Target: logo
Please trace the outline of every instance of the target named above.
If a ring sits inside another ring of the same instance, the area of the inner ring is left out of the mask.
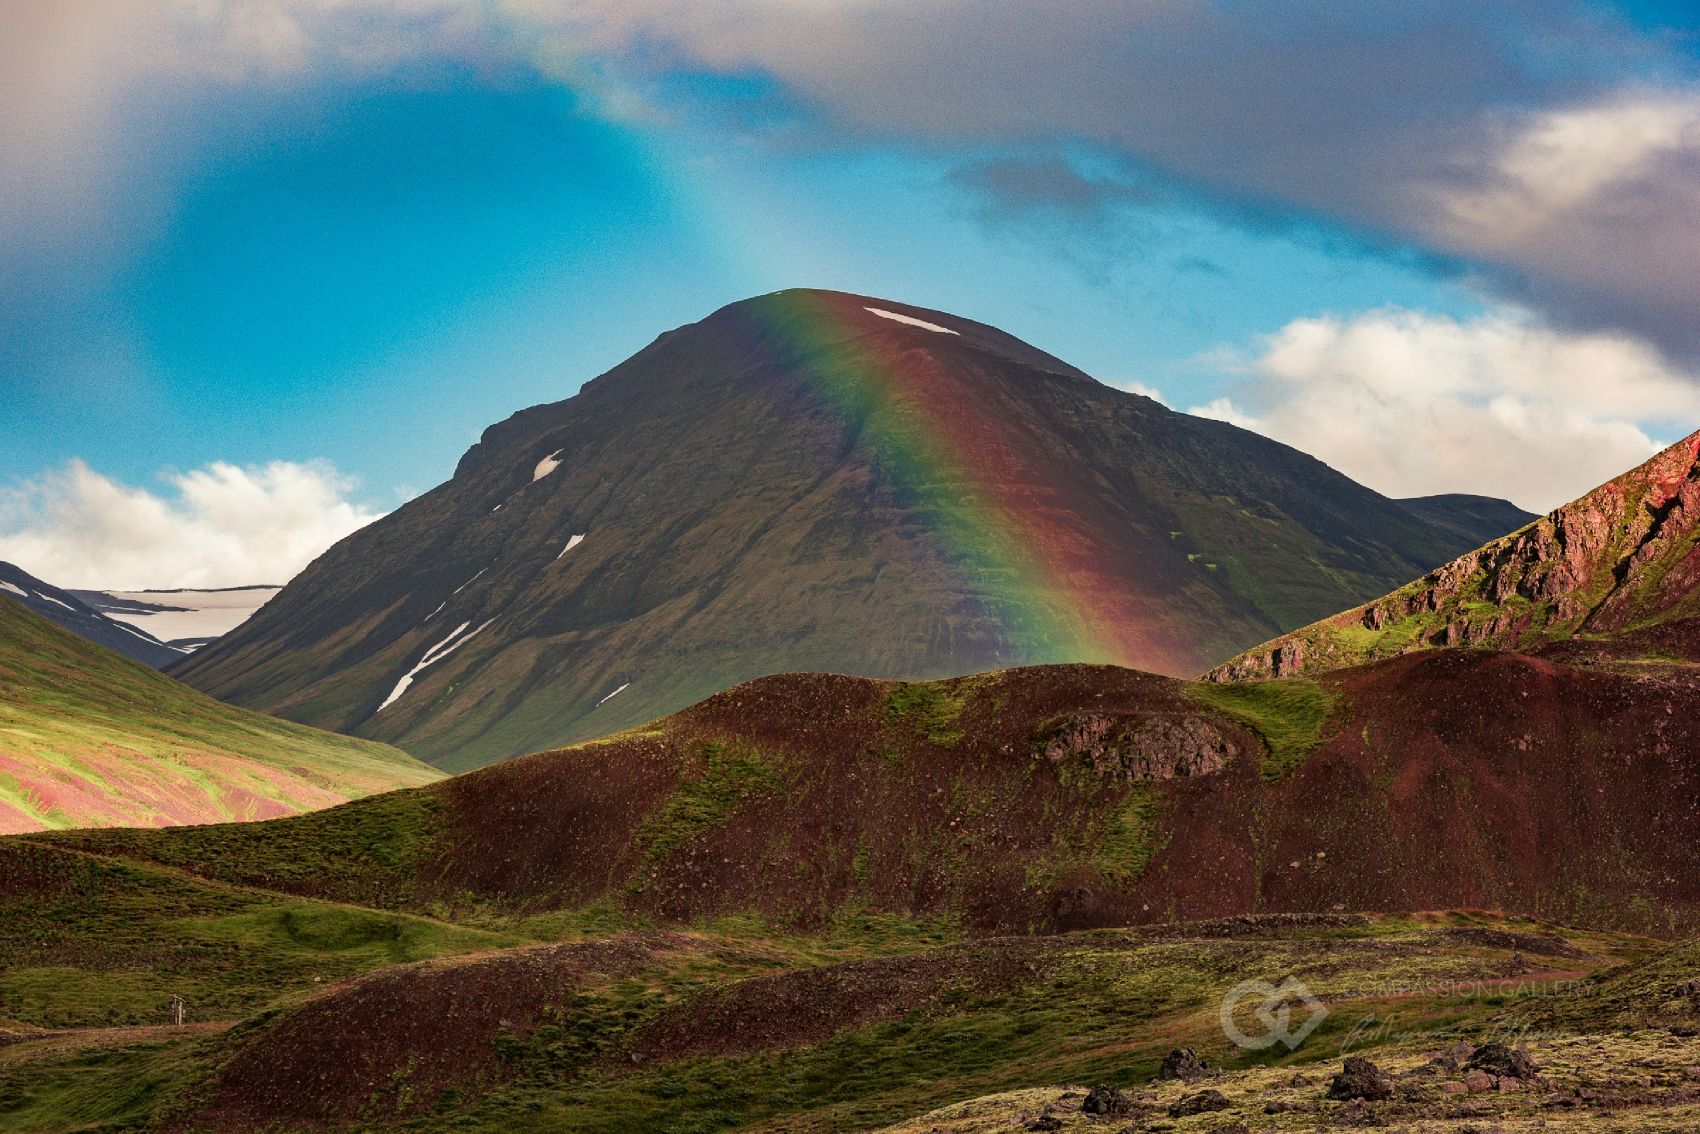
[[[1328,1016],[1328,1009],[1297,978],[1289,977],[1278,986],[1259,980],[1244,981],[1230,990],[1221,1003],[1219,1018],[1224,1035],[1236,1045],[1246,1050],[1265,1050],[1280,1042],[1290,1050],[1296,1049]],[[1259,1027],[1253,1029],[1243,1028],[1236,1014],[1247,1001],[1255,1004],[1251,1015]],[[1295,1027],[1295,1009],[1302,1009],[1304,1013]]]

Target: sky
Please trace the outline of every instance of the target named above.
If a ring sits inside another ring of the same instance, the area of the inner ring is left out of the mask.
[[[562,399],[663,332],[743,297],[800,285],[868,293],[993,323],[1113,384],[1289,442],[1389,496],[1474,491],[1545,511],[1700,427],[1700,20],[1689,3],[1217,0],[374,0],[0,0],[0,555],[60,586],[160,587],[282,582],[333,541],[444,479],[483,428],[524,406]]]

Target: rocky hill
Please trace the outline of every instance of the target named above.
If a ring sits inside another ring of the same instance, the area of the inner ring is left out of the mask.
[[[1382,598],[1264,643],[1210,672],[1212,680],[1229,681],[1317,673],[1380,658],[1442,646],[1472,646],[1531,651],[1566,643],[1583,645],[1684,621],[1700,613],[1700,461],[1700,432],[1673,445],[1641,465],[1529,525],[1449,563]]]
[[[181,679],[229,701],[323,727],[388,741],[452,771],[637,725],[757,675],[808,670],[922,679],[1022,664],[1085,660],[1187,675],[1273,634],[1370,597],[1481,542],[1476,510],[1389,501],[1297,451],[1223,423],[1192,418],[1112,387],[988,325],[880,299],[793,290],[734,304],[658,340],[566,401],[530,408],[487,430],[447,482],[331,549],[239,629],[174,667]]]

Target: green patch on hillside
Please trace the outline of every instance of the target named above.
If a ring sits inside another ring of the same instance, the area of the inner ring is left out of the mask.
[[[1276,782],[1286,777],[1322,744],[1325,725],[1339,697],[1314,680],[1289,678],[1232,684],[1196,683],[1190,687],[1190,695],[1197,701],[1225,713],[1246,726],[1263,741],[1267,752],[1260,768],[1265,781]]]
[[[0,1048],[0,1129],[31,1134],[77,1131],[111,1131],[144,1129],[204,1068],[200,1030],[191,1028],[174,1035],[155,1032],[127,1041],[77,1046],[41,1053]]]
[[[700,767],[684,772],[672,795],[641,824],[633,840],[647,860],[663,860],[689,841],[724,824],[745,801],[771,792],[782,784],[785,772],[779,761],[742,742],[707,741],[700,746]]]
[[[1103,831],[1092,853],[1091,864],[1108,880],[1118,885],[1136,881],[1162,847],[1161,821],[1162,815],[1162,795],[1155,785],[1136,782],[1106,816]]]
[[[486,932],[403,914],[295,898],[209,881],[167,867],[106,859],[18,840],[0,840],[0,961],[0,1016],[38,1027],[134,1026],[165,1023],[171,996],[183,996],[195,1020],[219,1019],[260,1007],[281,995],[308,990],[382,966],[522,943],[521,934]]]
[[[952,747],[962,739],[962,731],[956,726],[967,700],[967,687],[959,684],[949,689],[944,682],[898,682],[888,698],[886,713],[889,720],[906,726],[921,734],[931,743],[944,747]]]
[[[443,802],[434,790],[397,791],[310,814],[258,824],[215,824],[181,828],[51,832],[26,837],[34,841],[167,865],[207,879],[391,909],[420,908],[417,882],[441,849]]]

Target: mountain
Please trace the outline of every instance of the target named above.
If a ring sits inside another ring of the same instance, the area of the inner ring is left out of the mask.
[[[1684,630],[1700,609],[1700,433],[1692,434],[1642,464],[1535,522],[1452,561],[1384,597],[1264,643],[1211,671],[1211,679],[1229,681],[1314,673],[1437,646],[1472,646],[1537,651],[1564,648],[1572,657],[1582,645],[1617,638],[1632,652],[1652,650],[1648,635],[1672,646],[1672,637],[1700,641],[1700,627]]]
[[[1443,494],[1424,497],[1400,499],[1396,501],[1404,509],[1431,523],[1456,533],[1459,539],[1479,546],[1521,528],[1539,518],[1536,514],[1527,512],[1506,500],[1469,494]]]
[[[182,652],[190,652],[231,631],[243,622],[282,588],[274,585],[251,585],[232,588],[123,591],[119,590],[75,590],[70,593],[107,617],[148,632]]]
[[[439,778],[440,773],[385,745],[334,735],[228,706],[47,621],[7,595],[0,595],[0,832],[115,824],[159,825],[276,817]]]
[[[10,563],[0,562],[0,591],[36,613],[87,640],[116,651],[133,660],[158,669],[180,659],[185,652],[143,630],[113,618],[78,595],[49,585]]]
[[[1116,390],[994,328],[935,311],[826,291],[787,291],[734,304],[660,339],[565,401],[530,408],[487,430],[447,482],[330,549],[239,629],[173,667],[180,678],[227,701],[399,745],[447,769],[461,769],[638,724],[753,676],[799,669],[926,678],[1031,662],[1099,661],[1188,674],[1273,634],[1377,593],[1476,544],[1277,442]]]
[[[1700,877],[1691,867],[1700,831],[1700,683],[1589,670],[1510,653],[1439,650],[1321,677],[1229,685],[1184,681],[1107,666],[1030,667],[932,683],[901,683],[823,674],[777,675],[734,688],[642,729],[298,818],[226,827],[53,833],[34,841],[180,868],[214,881],[423,914],[459,905],[495,917],[596,910],[640,924],[686,925],[752,913],[776,925],[815,926],[863,908],[945,920],[976,934],[1027,933],[1256,913],[1485,907],[1610,928],[1700,930]]]

